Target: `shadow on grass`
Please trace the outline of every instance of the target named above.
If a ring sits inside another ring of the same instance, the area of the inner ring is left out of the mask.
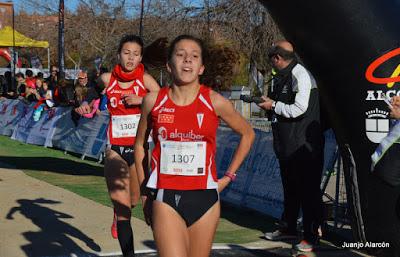
[[[228,246],[232,249],[220,250],[213,250],[220,255],[214,255],[216,256],[233,256],[254,257],[282,257],[282,253],[284,253],[284,256],[290,256],[291,249],[284,249],[281,247],[277,247],[265,249],[252,249],[237,245],[228,244]],[[273,252],[278,250],[279,254]]]
[[[221,201],[221,217],[237,225],[251,229],[260,230],[260,239],[263,238],[263,234],[266,232],[273,231],[278,228],[277,224],[277,219],[273,218],[269,216],[247,208],[240,208],[231,204]],[[246,216],[248,218],[242,218]]]
[[[37,171],[45,171],[52,172],[60,174],[77,175],[82,176],[104,176],[103,168],[98,166],[88,164],[67,159],[50,157],[26,157],[4,156],[0,156],[0,168],[10,168],[10,164],[14,168],[19,169],[23,169]]]

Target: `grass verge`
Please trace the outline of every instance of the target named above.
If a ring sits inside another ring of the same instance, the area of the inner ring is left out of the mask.
[[[63,151],[25,144],[17,141],[12,140],[8,137],[0,136],[0,164],[5,163],[23,171],[27,175],[65,189],[104,205],[112,207],[111,202],[109,199],[103,175],[103,166],[93,161],[82,160],[79,158],[68,154],[64,154]],[[274,220],[267,216],[248,210],[244,210],[224,204],[222,204],[222,212],[220,221],[214,241],[217,243],[247,243],[259,240],[263,232],[274,228]],[[143,214],[141,210],[141,205],[133,209],[133,216],[143,220]]]

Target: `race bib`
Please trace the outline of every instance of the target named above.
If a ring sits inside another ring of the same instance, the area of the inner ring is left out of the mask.
[[[191,176],[201,176],[205,175],[206,153],[206,142],[189,142],[167,141],[163,141],[159,143],[161,148],[160,173],[163,174],[174,175]]]
[[[137,114],[133,115],[113,115],[112,118],[112,137],[115,138],[135,137],[140,118],[140,114]]]

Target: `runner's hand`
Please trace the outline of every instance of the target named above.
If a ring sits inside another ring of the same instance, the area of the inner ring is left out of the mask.
[[[223,191],[226,186],[231,182],[231,179],[229,177],[225,176],[221,177],[223,178],[218,179],[218,191],[219,193]]]
[[[143,102],[142,101],[143,98],[138,96],[134,94],[126,94],[128,95],[123,95],[121,98],[124,103],[129,106],[134,105],[139,105]]]

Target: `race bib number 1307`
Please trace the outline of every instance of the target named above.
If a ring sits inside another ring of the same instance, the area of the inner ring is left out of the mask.
[[[205,175],[206,151],[206,142],[189,142],[167,141],[163,141],[159,143],[161,148],[160,173],[163,174],[176,175],[189,176],[200,176]]]

